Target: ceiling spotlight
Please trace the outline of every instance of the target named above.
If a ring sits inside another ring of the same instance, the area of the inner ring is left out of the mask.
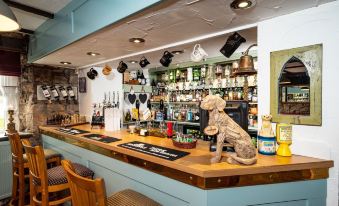
[[[139,62],[135,60],[131,60],[130,59],[129,63],[135,64]]]
[[[15,16],[12,11],[8,6],[6,3],[1,0],[0,1],[0,32],[7,32],[16,31],[20,29],[20,27]]]
[[[87,55],[93,56],[97,56],[101,54],[100,53],[92,52],[87,52]]]
[[[145,41],[145,39],[141,38],[130,38],[129,41],[130,42],[137,44],[142,43],[146,42]]]
[[[256,1],[254,0],[234,0],[230,5],[230,7],[234,10],[242,10],[252,8],[254,5],[255,7]]]
[[[70,65],[72,63],[70,62],[61,61],[60,63],[64,65]]]
[[[177,50],[170,52],[175,55],[179,55],[184,53],[184,50]]]

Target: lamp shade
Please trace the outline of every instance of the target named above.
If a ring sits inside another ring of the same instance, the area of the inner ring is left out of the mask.
[[[257,72],[254,68],[254,66],[253,57],[250,55],[248,53],[251,47],[256,46],[258,45],[254,44],[253,44],[244,52],[239,61],[239,67],[237,71],[235,73],[236,76],[252,75],[257,73]]]
[[[11,10],[5,2],[2,1],[4,0],[0,0],[0,32],[6,32],[15,31],[20,29],[20,27],[15,16]]]

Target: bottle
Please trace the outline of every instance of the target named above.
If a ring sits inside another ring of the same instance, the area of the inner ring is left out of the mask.
[[[229,93],[228,95],[228,89],[225,89],[224,95],[223,99],[226,101],[230,100],[229,99],[229,95],[228,97]]]
[[[60,92],[62,96],[65,100],[68,98],[68,95],[65,88],[63,87],[65,86],[60,86],[58,87]]]
[[[51,95],[46,85],[42,85],[41,88],[44,96],[50,103],[51,101]]]
[[[59,96],[60,97],[58,92],[55,86],[53,84],[50,88],[52,95],[55,100],[59,100]]]
[[[74,92],[72,86],[68,86],[67,89],[69,97],[73,100],[75,100],[76,97]]]

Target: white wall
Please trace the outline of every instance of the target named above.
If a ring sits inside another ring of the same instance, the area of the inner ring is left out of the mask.
[[[323,47],[322,95],[322,126],[293,126],[293,145],[292,149],[294,154],[298,154],[327,159],[331,159],[335,161],[335,167],[330,170],[330,177],[328,180],[328,189],[327,206],[338,206],[338,171],[339,149],[339,126],[338,122],[339,112],[339,99],[337,89],[336,89],[339,82],[338,51],[339,53],[339,2],[335,1],[318,7],[279,17],[264,21],[258,24],[258,61],[259,67],[258,84],[259,98],[260,102],[259,107],[259,114],[269,114],[270,110],[270,52],[280,50],[322,43]]]
[[[123,100],[122,83],[122,75],[114,68],[109,76],[102,75],[102,67],[94,67],[99,74],[97,78],[91,81],[86,75],[90,68],[82,70],[81,69],[79,73],[79,77],[86,77],[87,85],[87,93],[79,93],[79,100],[80,106],[79,111],[81,115],[86,115],[86,119],[89,121],[93,113],[93,103],[102,103],[104,97],[104,93],[115,91],[119,92],[120,105],[122,105]],[[122,106],[119,107],[122,108]]]

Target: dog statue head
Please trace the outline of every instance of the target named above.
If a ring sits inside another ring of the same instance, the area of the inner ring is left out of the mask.
[[[271,121],[272,119],[272,115],[268,114],[270,115],[263,115],[261,116],[263,121]]]
[[[216,95],[207,95],[202,101],[200,107],[205,110],[209,110],[210,111],[216,109],[219,111],[224,111],[225,105],[226,107],[226,102],[220,97]]]

